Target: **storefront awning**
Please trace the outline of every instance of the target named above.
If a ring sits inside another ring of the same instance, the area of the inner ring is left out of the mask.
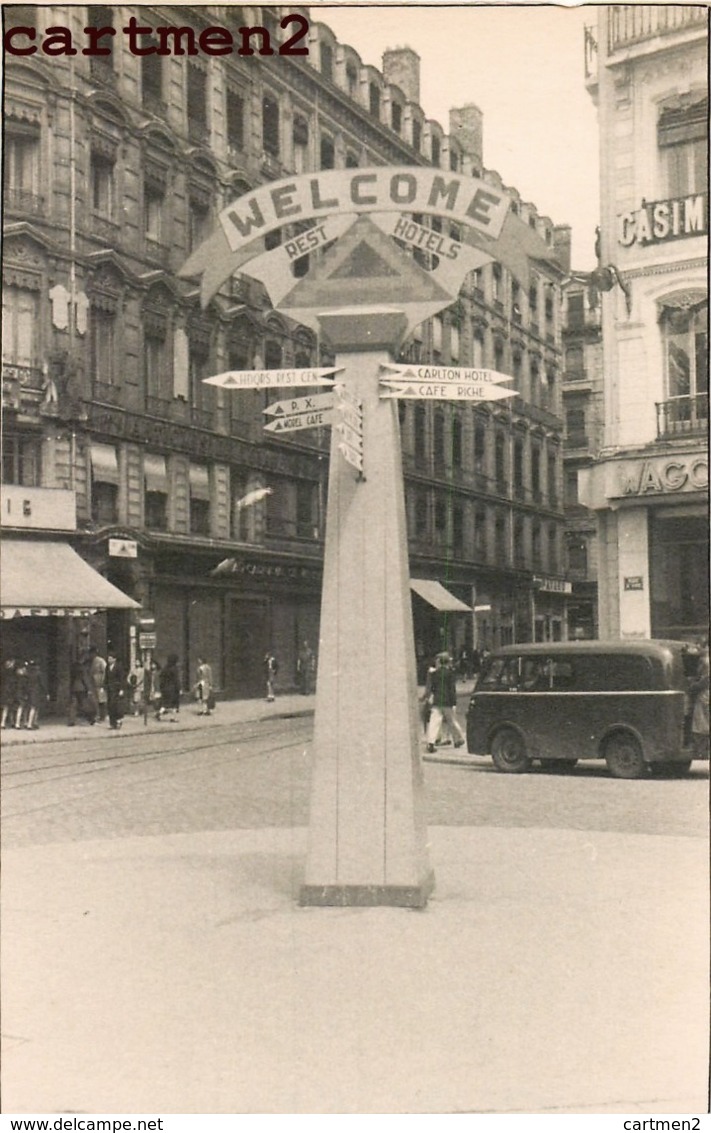
[[[66,543],[57,542],[4,539],[0,545],[0,619],[24,616],[85,616],[99,609],[122,609],[139,608],[139,604],[110,583],[91,567]]]
[[[447,612],[471,612],[471,608],[451,593],[445,587],[435,580],[417,579],[410,579],[410,588],[436,610]]]

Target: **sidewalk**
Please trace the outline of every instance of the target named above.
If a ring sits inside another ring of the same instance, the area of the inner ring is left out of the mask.
[[[188,702],[181,706],[178,722],[156,721],[154,713],[149,713],[146,725],[143,716],[125,716],[120,731],[110,730],[106,720],[91,726],[84,720],[78,720],[75,726],[69,727],[64,719],[52,718],[35,731],[23,729],[3,729],[0,733],[0,744],[4,746],[75,740],[79,738],[95,741],[109,740],[113,742],[126,736],[135,737],[159,730],[163,733],[203,729],[221,725],[251,722],[273,718],[288,718],[314,714],[315,695],[286,694],[269,703],[263,699],[219,701],[216,708],[209,717],[200,716],[197,702]]]

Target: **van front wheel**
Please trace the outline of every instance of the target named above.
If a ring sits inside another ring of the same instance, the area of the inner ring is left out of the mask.
[[[499,771],[511,773],[524,773],[530,768],[531,760],[527,754],[523,738],[512,728],[501,728],[493,738],[491,749],[492,760]]]
[[[612,776],[617,778],[636,779],[641,777],[646,771],[646,766],[641,748],[635,737],[624,733],[620,733],[610,737],[605,743],[604,756],[609,770]]]

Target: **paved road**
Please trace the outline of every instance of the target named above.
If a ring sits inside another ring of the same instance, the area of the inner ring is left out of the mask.
[[[3,838],[7,847],[80,840],[308,824],[312,718],[263,720],[190,732],[151,731],[146,735],[119,736],[98,744],[90,731],[77,732],[72,743],[49,743],[5,749],[3,753]],[[473,757],[453,760],[445,747],[425,768],[428,823],[439,826],[527,827],[703,837],[707,830],[708,771],[698,764],[686,780],[612,780],[602,763],[583,765],[567,776],[535,770],[524,776],[498,774],[488,759]]]

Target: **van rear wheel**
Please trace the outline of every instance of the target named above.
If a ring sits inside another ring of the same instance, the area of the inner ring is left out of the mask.
[[[640,745],[634,736],[624,733],[619,733],[608,738],[605,744],[604,757],[611,775],[617,778],[636,779],[641,777],[646,771],[646,766]]]
[[[525,744],[521,736],[512,728],[507,727],[499,730],[493,738],[491,749],[492,760],[499,771],[510,773],[524,773],[530,768],[531,760],[527,754]]]

